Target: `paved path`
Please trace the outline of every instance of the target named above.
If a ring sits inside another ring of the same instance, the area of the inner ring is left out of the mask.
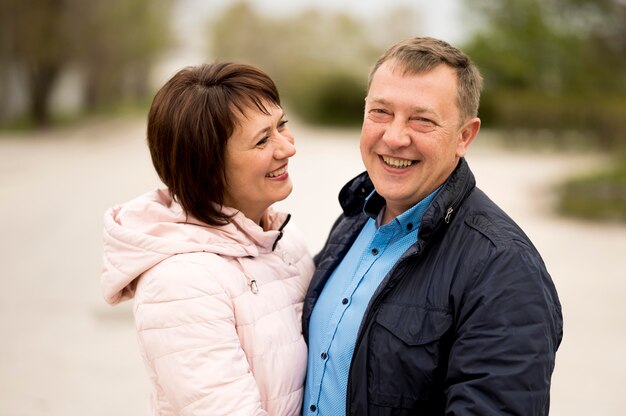
[[[2,268],[0,283],[0,416],[101,416],[143,415],[149,388],[136,344],[129,303],[111,309],[101,298],[99,287],[101,244],[101,215],[108,206],[128,199],[158,184],[144,142],[144,121],[102,121],[82,127],[28,135],[4,134],[0,138],[0,257]],[[520,223],[541,251],[559,291],[565,314],[565,337],[557,358],[552,391],[552,416],[621,415],[626,407],[626,360],[623,352],[626,341],[626,277],[625,270],[626,226],[589,224],[555,217],[550,213],[551,184],[564,175],[598,164],[598,159],[576,155],[514,153],[478,144],[471,148],[468,159],[482,188]],[[312,251],[319,250],[338,211],[336,195],[341,185],[361,170],[356,133],[294,128],[297,136],[298,153],[289,168],[296,187],[291,197],[280,205],[291,212],[309,240]]]

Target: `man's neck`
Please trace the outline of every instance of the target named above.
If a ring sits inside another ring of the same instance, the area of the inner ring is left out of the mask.
[[[389,206],[390,205],[385,205],[382,209],[381,226],[387,224],[406,211],[406,209],[395,209]]]

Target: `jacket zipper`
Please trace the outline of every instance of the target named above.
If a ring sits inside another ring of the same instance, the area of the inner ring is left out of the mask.
[[[240,266],[244,275],[248,281],[248,285],[250,289],[253,294],[258,294],[259,291],[256,279],[252,279],[245,270],[240,263]],[[291,214],[287,214],[287,216],[285,220],[278,230],[279,233],[272,247],[272,251],[274,251],[277,245],[278,241],[282,238],[283,234],[283,230],[291,218]],[[285,261],[284,256],[283,257],[283,261]]]
[[[451,215],[454,210],[451,205],[447,210],[444,220],[446,224],[448,224],[450,223]]]
[[[385,283],[385,287],[376,296],[366,310],[355,343],[354,352],[356,352],[362,341],[364,336],[364,328],[366,324],[369,324],[371,312],[376,309],[384,296],[390,291],[397,282],[396,280],[391,287],[388,282],[384,283],[384,279],[381,284]],[[454,209],[460,201],[468,196],[471,191],[469,192],[464,192],[458,195],[453,202],[448,205],[443,221],[449,225]],[[353,353],[348,374],[348,380],[346,400],[346,414],[350,414],[350,399],[352,379],[350,376],[352,371],[352,367],[354,363],[354,355]],[[418,256],[423,251],[423,247],[418,247],[417,251],[400,260],[387,275],[390,276],[411,258]],[[439,225],[435,228],[438,229]]]

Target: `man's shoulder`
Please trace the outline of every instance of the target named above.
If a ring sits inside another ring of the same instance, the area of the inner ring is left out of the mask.
[[[529,238],[518,224],[502,209],[483,192],[479,188],[475,188],[474,192],[468,198],[463,205],[463,222],[464,226],[468,227],[469,232],[476,232],[488,239],[494,246],[504,248],[514,244],[522,243],[524,245],[532,246]]]

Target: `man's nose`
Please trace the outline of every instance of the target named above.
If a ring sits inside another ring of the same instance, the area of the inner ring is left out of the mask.
[[[384,142],[392,149],[405,147],[409,145],[411,141],[410,135],[408,131],[408,126],[403,121],[396,119],[387,125],[384,132],[383,137]]]

